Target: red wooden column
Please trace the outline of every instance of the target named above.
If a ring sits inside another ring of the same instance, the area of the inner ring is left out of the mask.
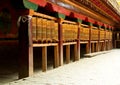
[[[75,60],[79,60],[80,58],[80,32],[81,24],[82,20],[78,19],[77,20],[78,24],[78,28],[77,41],[77,54]]]
[[[114,44],[114,48],[116,48],[116,32],[113,32],[113,36],[114,42],[113,40]]]
[[[63,38],[62,27],[62,23],[63,19],[61,18],[59,18],[58,21],[58,33],[59,45],[59,64],[60,66],[63,65]]]
[[[21,16],[19,23],[20,24],[19,29],[19,78],[22,78],[30,76],[33,74],[33,53],[32,38],[32,25],[31,27],[32,24],[31,19],[32,17],[28,15],[24,16]]]
[[[100,30],[101,26],[99,26],[98,29],[98,42],[96,50],[98,53],[100,50]]]
[[[92,23],[89,23],[89,39],[87,44],[86,45],[86,54],[91,53],[91,35]]]
[[[89,52],[90,54],[91,52],[91,46],[92,48],[91,43],[91,30],[93,26],[93,24],[91,23],[89,23],[90,27],[89,28],[89,39],[88,44],[89,48],[88,46]]]
[[[110,39],[111,48],[109,49],[113,49],[113,44],[114,46],[113,39],[114,39],[113,36],[114,38],[113,31],[111,28],[112,35],[112,39]]]
[[[62,30],[63,32],[62,27],[62,23],[65,18],[65,15],[60,13],[57,13],[56,16],[58,19],[58,36],[59,42],[58,42],[59,56],[59,66],[63,65],[63,34]]]
[[[110,42],[110,28],[108,29],[109,33],[108,45],[107,50],[110,50],[111,47]]]
[[[80,58],[80,29],[81,23],[78,23],[78,30],[77,43],[77,59],[75,60],[79,60]]]
[[[104,40],[103,47],[103,51],[107,50],[106,49],[106,28],[103,30],[105,31],[104,34]]]

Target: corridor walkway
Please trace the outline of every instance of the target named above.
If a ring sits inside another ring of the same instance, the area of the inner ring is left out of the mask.
[[[38,73],[31,77],[23,79],[5,84],[6,85],[120,85],[120,49],[115,49],[105,54],[99,55],[92,57],[88,58],[84,58],[76,62],[73,62],[69,64],[63,64],[65,65],[52,70],[50,70],[44,73],[45,72],[42,72]]]

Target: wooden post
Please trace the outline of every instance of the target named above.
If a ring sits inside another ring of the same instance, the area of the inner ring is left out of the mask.
[[[110,44],[110,51],[113,47],[113,41],[111,40],[109,40]]]
[[[92,27],[92,23],[90,23],[89,34],[89,41],[88,42],[89,46],[88,50],[89,48],[89,53],[91,53],[91,30],[93,26]]]
[[[110,46],[109,43],[109,39],[108,42],[106,44],[106,50],[109,50]]]
[[[110,27],[108,30],[109,33],[108,42],[107,50],[110,50],[111,47],[110,42]]]
[[[20,24],[19,29],[19,53],[20,51],[19,56],[19,79],[22,78],[30,76],[33,74],[33,48],[32,43],[33,45],[32,40],[32,25],[31,27],[32,24],[31,19],[32,17],[28,15],[29,16],[21,16],[20,21],[21,22],[17,22]]]
[[[62,23],[63,19],[61,18],[59,18],[58,21],[58,33],[59,45],[59,64],[60,66],[63,65],[63,40],[62,27]]]
[[[101,42],[99,42],[99,51],[101,51]]]
[[[95,51],[98,52],[98,43],[97,41]]]
[[[109,41],[108,39],[107,50],[110,50],[111,46],[110,43],[110,39]]]
[[[89,25],[89,38],[88,42],[86,46],[86,53],[91,53],[91,35],[92,23],[89,23],[90,27]]]
[[[90,53],[89,52],[89,48],[88,50],[89,46],[89,43],[87,43],[86,46],[86,54]]]
[[[114,37],[113,33],[114,33],[112,29],[111,30],[112,33],[110,41],[111,44],[111,48],[109,49],[113,49],[114,45],[113,38],[114,40],[113,36]]]
[[[103,49],[104,47],[103,51],[107,50],[106,49],[106,28],[103,30],[105,31],[104,34],[104,38]]]
[[[80,58],[80,31],[81,23],[79,21],[78,26],[78,30],[77,43],[77,56],[75,60],[79,60]]]
[[[116,37],[115,38],[116,32],[113,32],[113,36],[114,42],[113,40],[111,41],[115,44],[113,44],[113,48],[116,48],[116,43],[115,45],[116,41],[115,43]]]
[[[92,50],[91,50],[93,54],[94,50],[95,46],[94,48],[95,43],[92,43]]]
[[[59,59],[58,50],[58,46],[54,46],[54,66],[55,68],[59,66]]]
[[[103,52],[105,47],[104,45],[106,44],[104,44],[105,42],[102,42],[101,45],[102,45],[101,48]]]
[[[111,42],[109,39],[109,45],[110,45],[109,49],[110,51],[112,47]]]
[[[111,40],[109,40],[109,44],[110,46],[109,50],[113,49],[112,48]]]
[[[116,40],[114,41],[115,45],[114,47],[117,48],[117,44],[116,46],[117,41]]]
[[[47,46],[43,47],[42,48],[42,70],[44,73],[47,69]]]
[[[107,50],[110,50],[111,46],[110,44],[110,40],[108,40],[108,46]]]
[[[66,62],[67,64],[70,63],[70,45],[66,45]]]
[[[97,48],[98,46],[97,52],[101,51],[100,50],[100,30],[101,26],[99,26],[98,29],[98,43]]]
[[[117,40],[119,40],[119,33],[117,33]]]
[[[58,17],[58,38],[59,42],[58,40],[59,52],[59,64],[60,66],[63,65],[63,35],[62,31],[63,31],[62,27],[62,23],[66,16],[65,15],[60,13],[56,13],[56,17]]]
[[[109,45],[107,44],[110,42],[106,41],[105,44],[105,50],[108,50],[109,46],[108,48]]]
[[[109,50],[111,50],[111,41],[109,39],[109,47],[110,45]]]
[[[78,58],[78,56],[77,51],[78,53],[77,48],[77,44],[74,44],[74,61],[80,60]]]

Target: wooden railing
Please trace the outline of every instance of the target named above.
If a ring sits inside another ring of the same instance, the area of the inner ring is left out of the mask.
[[[32,17],[32,36],[33,42],[41,43],[42,42],[56,42],[60,41],[58,39],[58,23],[56,18],[45,15],[36,15]],[[90,30],[90,26],[85,24],[81,24],[80,28],[80,32],[78,32],[78,27],[79,25],[75,22],[71,21],[63,20],[62,25],[62,36],[63,42],[67,42],[76,41],[78,37],[78,33],[80,33],[80,40],[83,41],[89,40],[90,32],[89,34]],[[109,30],[104,30],[102,27],[100,30],[100,40],[103,40],[108,39],[106,40],[112,39],[112,32]],[[95,41],[99,40],[99,31],[98,27],[93,26],[91,29],[91,40]]]

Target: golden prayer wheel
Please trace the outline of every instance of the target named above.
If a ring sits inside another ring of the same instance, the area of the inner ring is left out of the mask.
[[[36,42],[37,41],[36,34],[36,26],[37,28],[36,22],[37,18],[36,17],[32,17],[32,38],[33,42]]]
[[[37,28],[36,29],[37,41],[42,41],[42,18],[37,18]]]

